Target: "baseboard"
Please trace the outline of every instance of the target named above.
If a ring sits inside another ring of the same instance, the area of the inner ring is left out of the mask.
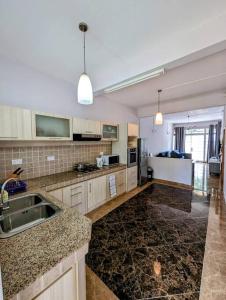
[[[154,183],[152,184],[156,183],[172,186],[178,188],[186,189],[191,190],[193,189],[192,185],[189,185],[185,184],[172,181],[165,180],[161,179],[153,179],[152,183]]]

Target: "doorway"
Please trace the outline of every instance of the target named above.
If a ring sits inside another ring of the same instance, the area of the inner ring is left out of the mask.
[[[208,144],[209,128],[207,127],[200,128],[194,127],[196,128],[186,128],[185,131],[185,152],[188,153],[192,153],[192,159],[197,162],[201,162],[206,163],[207,161],[208,148]]]

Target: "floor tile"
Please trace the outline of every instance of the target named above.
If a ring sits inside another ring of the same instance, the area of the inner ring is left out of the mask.
[[[86,260],[88,265],[115,294],[120,299],[165,299],[169,300],[184,299],[197,299],[200,287],[209,205],[207,193],[199,193],[158,184],[154,184],[120,206],[93,224],[92,237],[90,244],[90,249]]]

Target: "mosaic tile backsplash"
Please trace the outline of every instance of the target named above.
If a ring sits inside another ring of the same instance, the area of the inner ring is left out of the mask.
[[[24,146],[21,144],[19,146],[5,147],[1,145],[0,150],[0,180],[11,174],[16,168],[21,167],[24,171],[21,175],[22,180],[23,179],[33,178],[48,175],[72,170],[74,163],[83,162],[96,163],[96,158],[100,152],[104,152],[104,154],[112,154],[112,146],[110,142],[102,142],[99,143],[84,145],[73,144],[73,143],[65,145],[38,145],[32,144]],[[22,159],[22,165],[12,165],[12,161],[17,159]],[[51,161],[47,161],[47,156],[54,156],[55,160]]]

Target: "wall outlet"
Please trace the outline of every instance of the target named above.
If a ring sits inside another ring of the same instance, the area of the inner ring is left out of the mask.
[[[55,156],[47,156],[47,161],[54,161],[55,160]]]
[[[22,161],[23,163],[22,159],[13,159],[12,161],[12,165],[22,165]]]

